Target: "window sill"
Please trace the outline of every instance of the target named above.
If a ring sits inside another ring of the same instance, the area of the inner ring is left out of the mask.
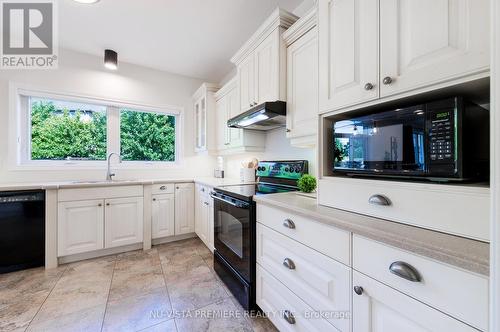
[[[14,165],[9,169],[12,171],[64,171],[87,170],[107,170],[107,161],[87,162],[49,162],[28,162]],[[175,162],[128,162],[118,163],[115,161],[111,163],[111,168],[114,170],[139,170],[162,169],[173,169],[180,168],[184,165],[179,161]]]

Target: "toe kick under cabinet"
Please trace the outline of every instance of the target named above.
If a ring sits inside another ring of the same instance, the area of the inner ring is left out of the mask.
[[[138,186],[105,187],[99,188],[67,189],[59,190],[58,197],[58,256],[60,257],[103,249],[124,246],[143,242],[143,186]]]
[[[335,331],[372,332],[431,331],[435,332],[454,331],[486,331],[488,319],[488,278],[452,266],[347,232],[286,210],[257,203],[257,223],[256,250],[257,262],[256,295],[257,303],[280,331]]]

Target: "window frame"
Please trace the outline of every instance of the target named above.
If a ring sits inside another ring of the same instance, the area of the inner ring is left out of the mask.
[[[112,158],[111,163],[114,169],[143,169],[181,167],[182,161],[182,129],[184,125],[184,108],[177,106],[158,106],[142,104],[127,101],[65,93],[59,93],[24,87],[14,83],[10,83],[10,98],[9,135],[10,139],[9,150],[10,169],[39,170],[65,170],[88,169],[107,169],[107,160],[31,160],[31,142],[30,97],[51,99],[72,102],[95,104],[106,107],[107,125],[107,149],[106,156],[113,152],[120,154],[120,109],[126,109],[134,111],[168,115],[175,116],[175,161],[124,161],[120,164],[117,158]]]

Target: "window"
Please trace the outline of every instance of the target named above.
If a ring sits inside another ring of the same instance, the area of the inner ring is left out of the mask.
[[[102,167],[110,152],[119,152],[124,163],[118,167],[149,167],[156,164],[160,166],[178,161],[179,127],[180,109],[176,108],[162,109],[102,100],[35,93],[29,94],[22,90],[18,91],[20,109],[15,111],[18,119],[17,146],[17,165],[40,167],[77,165],[85,167]]]
[[[39,98],[30,98],[31,146],[30,150],[31,160],[105,160],[107,144],[107,116],[105,107],[96,105],[75,103]]]
[[[122,109],[120,112],[120,132],[121,154],[124,161],[175,161],[175,116],[148,112],[135,111],[135,110]]]

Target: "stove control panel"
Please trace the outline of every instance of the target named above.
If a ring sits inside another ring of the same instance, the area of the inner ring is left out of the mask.
[[[298,160],[296,161],[263,161],[259,162],[257,170],[257,177],[267,177],[287,179],[293,180],[297,180],[304,174],[308,174],[308,161],[304,160]]]

